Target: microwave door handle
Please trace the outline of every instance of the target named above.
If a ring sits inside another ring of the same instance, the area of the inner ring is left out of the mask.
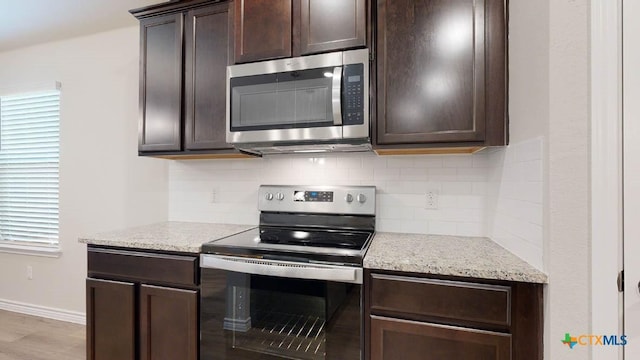
[[[342,68],[343,67],[339,66],[334,68],[332,80],[332,101],[333,123],[334,125],[338,126],[342,125],[341,102],[341,96],[342,74]]]

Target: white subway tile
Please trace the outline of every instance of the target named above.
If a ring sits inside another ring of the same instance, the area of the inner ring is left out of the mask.
[[[345,155],[347,156],[342,156],[337,158],[337,162],[336,162],[338,170],[339,169],[358,169],[362,168],[362,157],[358,155]]]
[[[464,209],[484,209],[486,202],[486,196],[470,195],[458,195],[457,198],[457,207]]]
[[[443,166],[446,168],[469,168],[473,166],[473,161],[471,155],[449,155],[444,158]]]
[[[517,147],[515,148],[516,152],[517,160],[523,162],[521,161],[526,161],[537,160],[542,159],[543,151],[543,142],[542,138],[536,138],[531,140],[530,140],[519,143]]]
[[[427,233],[428,228],[428,224],[425,222],[420,222],[413,220],[408,220],[384,219],[377,220],[376,231],[385,232],[412,233]]]
[[[383,156],[375,156],[367,157],[363,156],[362,159],[362,166],[366,168],[381,169],[386,169],[387,167],[387,158]]]
[[[400,171],[400,178],[403,180],[419,180],[426,181],[427,179],[427,169],[425,168],[401,168]]]
[[[517,196],[514,198],[521,200],[541,204],[543,197],[543,186],[542,182],[523,182],[519,184],[521,190],[517,192]]]
[[[261,159],[255,159],[251,158],[253,159],[239,159],[231,162],[230,164],[230,168],[233,169],[260,169],[263,167],[264,163]]]
[[[428,188],[428,184],[424,182],[414,181],[403,181],[387,180],[385,190],[390,193],[403,194],[424,194]]]
[[[472,155],[472,164],[473,168],[487,168],[491,166],[490,158],[488,154],[476,154]]]
[[[409,168],[414,166],[414,162],[413,158],[405,156],[389,156],[387,160],[387,167],[390,168]]]
[[[519,145],[515,144],[510,144],[506,149],[504,153],[503,162],[504,165],[511,164],[520,161],[517,155],[518,150],[517,149]]]
[[[472,185],[472,194],[475,195],[486,195],[487,193],[487,188],[488,186],[486,182],[473,182]]]
[[[399,180],[400,178],[400,170],[397,168],[374,168],[374,180]]]
[[[456,235],[457,226],[457,222],[446,221],[442,221],[434,220],[428,222],[429,232],[430,234],[443,235]]]
[[[484,223],[480,222],[457,222],[456,225],[456,235],[463,236],[486,236]]]
[[[458,168],[457,171],[457,180],[460,181],[482,182],[486,182],[488,178],[488,168]]]
[[[408,220],[413,219],[413,211],[414,213],[413,207],[407,206],[382,206],[378,205],[379,210],[377,214],[377,219],[381,218],[388,219],[403,219]]]
[[[438,208],[454,208],[454,209],[459,207],[458,198],[458,196],[452,195],[444,195],[440,194],[438,197]],[[426,203],[426,198],[425,201]]]
[[[457,181],[457,168],[434,168],[428,170],[428,180],[436,182],[448,182]]]
[[[339,168],[335,171],[345,173],[347,174],[347,179],[356,181],[361,180],[366,181],[364,180],[369,180],[369,181],[373,180],[374,176],[374,172],[372,168],[353,167],[351,168]]]
[[[443,182],[442,185],[442,195],[468,195],[472,194],[472,189],[473,182]]]
[[[444,157],[439,155],[428,155],[426,156],[419,156],[414,159],[414,166],[420,168],[439,168],[443,167]]]
[[[523,181],[532,182],[543,182],[543,177],[542,160],[534,160],[530,161],[522,162],[522,173]]]

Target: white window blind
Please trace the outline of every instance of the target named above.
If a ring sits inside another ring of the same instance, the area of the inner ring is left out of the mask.
[[[57,246],[58,242],[59,212],[59,135],[60,91],[55,90],[23,95],[0,96],[0,241],[20,244],[31,244]]]

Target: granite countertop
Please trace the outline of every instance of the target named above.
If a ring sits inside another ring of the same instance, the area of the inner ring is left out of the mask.
[[[416,234],[389,233],[379,232],[374,237],[364,260],[364,267],[370,269],[398,271],[477,278],[503,280],[534,283],[544,283],[548,282],[547,275],[511,253],[488,238]]]
[[[197,253],[201,252],[201,245],[207,242],[218,239],[256,227],[251,225],[216,224],[208,223],[182,222],[162,222],[158,223],[115,231],[104,232],[80,237],[79,242],[88,244],[142,249]]]

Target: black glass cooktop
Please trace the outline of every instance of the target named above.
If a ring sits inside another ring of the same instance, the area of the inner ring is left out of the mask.
[[[228,237],[203,244],[202,253],[213,253],[233,255],[265,257],[276,256],[293,257],[303,259],[323,261],[330,261],[360,264],[373,236],[373,231],[361,231],[314,229],[306,228],[261,226]]]
[[[333,248],[359,250],[363,248],[369,239],[370,233],[366,232],[315,230],[290,228],[268,227],[260,227],[259,230],[260,243],[271,244],[302,246]]]

